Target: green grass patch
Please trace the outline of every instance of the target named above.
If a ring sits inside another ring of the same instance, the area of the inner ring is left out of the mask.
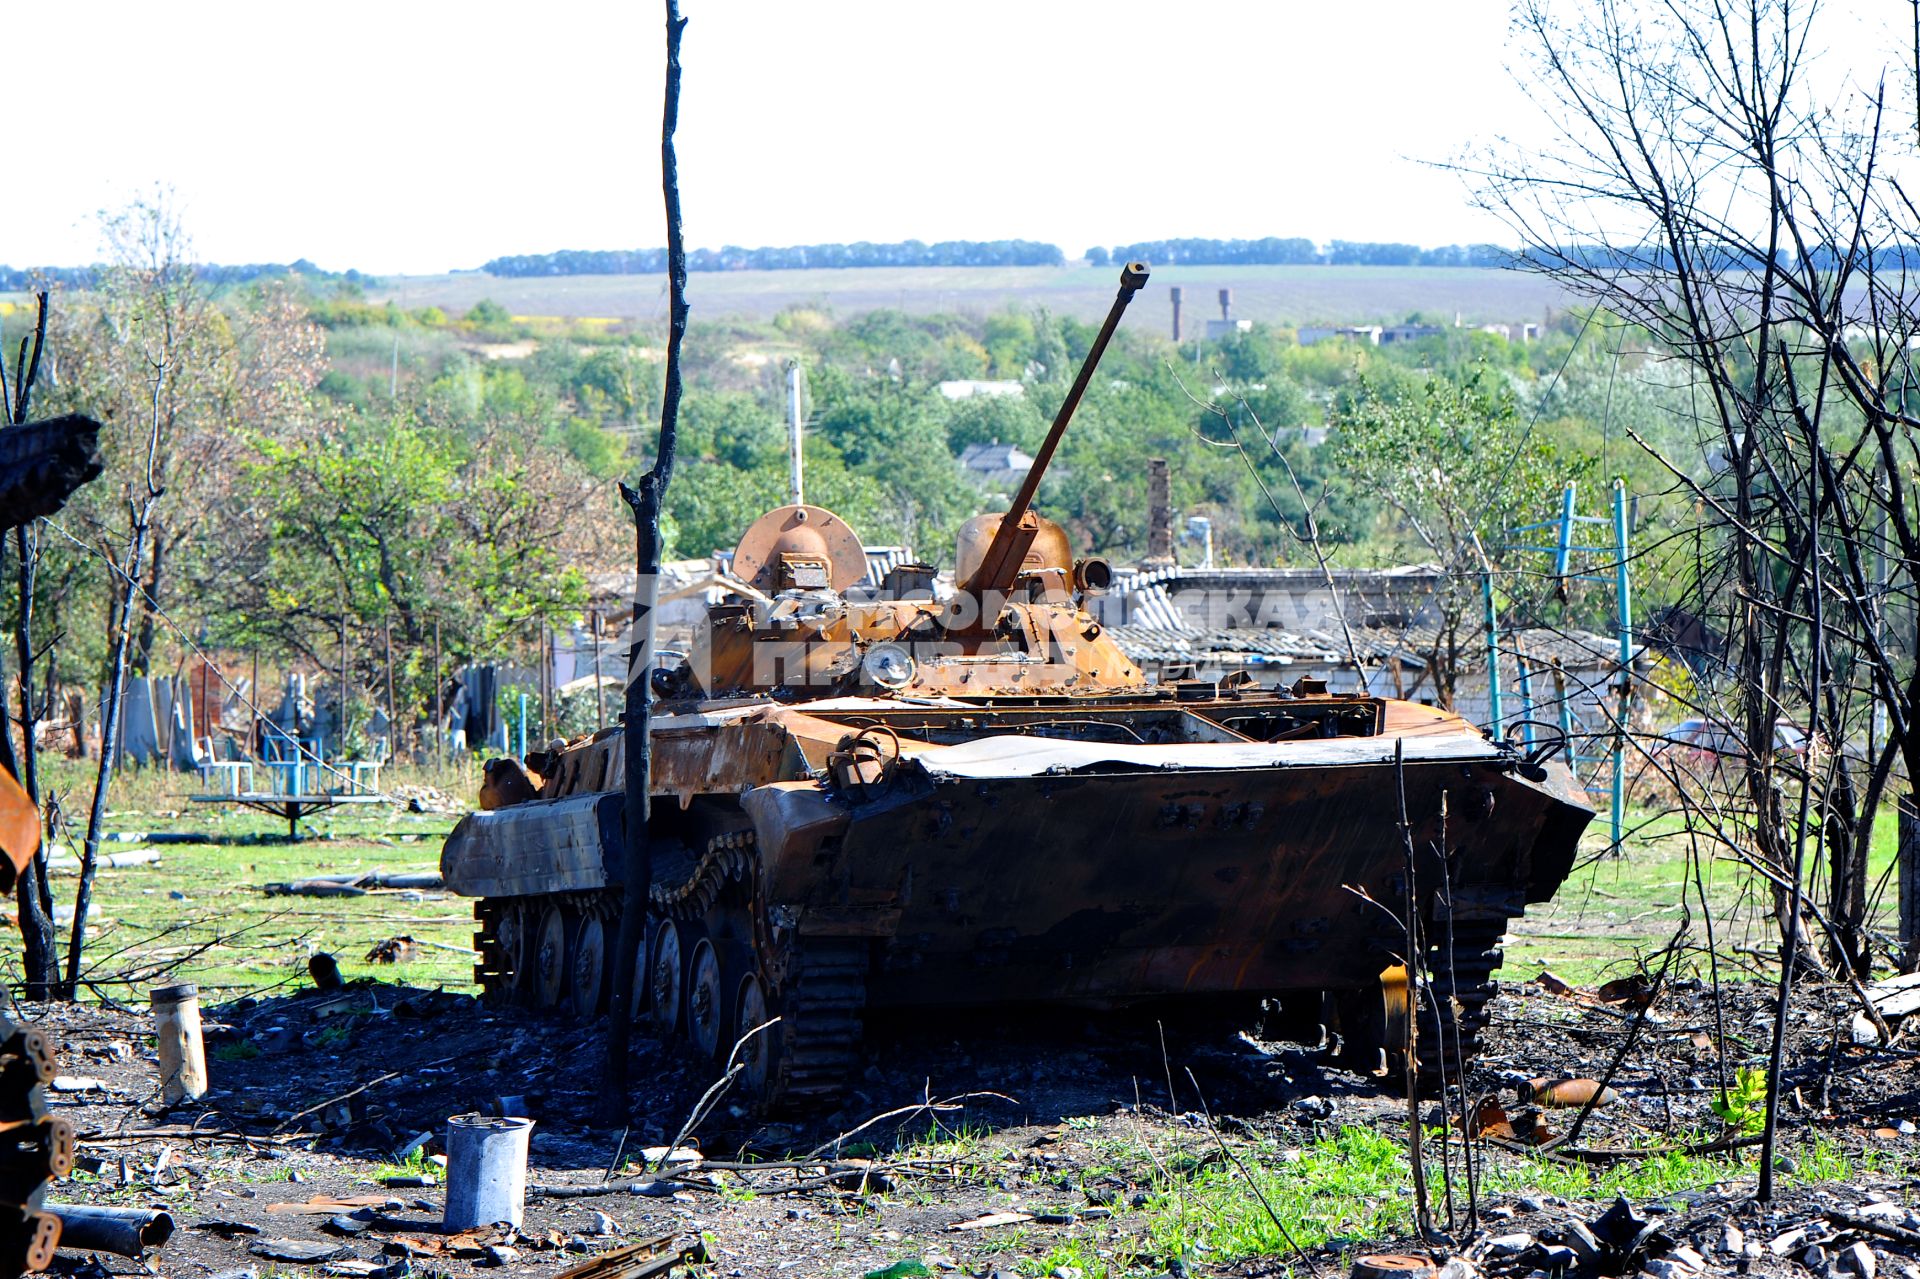
[[[1697,840],[1701,885],[1694,884],[1690,865],[1692,842],[1678,813],[1629,807],[1621,851],[1611,854],[1608,814],[1600,813],[1587,830],[1574,870],[1550,902],[1532,906],[1511,928],[1501,975],[1506,980],[1528,980],[1545,968],[1574,984],[1591,984],[1621,975],[1666,945],[1685,915],[1692,917],[1691,941],[1704,947],[1707,935],[1701,904],[1701,887],[1712,910],[1713,939],[1723,959],[1744,951],[1770,952],[1778,943],[1770,893],[1762,878],[1705,838]],[[1868,882],[1887,883],[1897,848],[1897,824],[1893,805],[1887,804],[1876,819]],[[1686,958],[1673,977],[1709,977],[1704,953]],[[1877,927],[1892,932],[1894,903],[1889,892],[1882,903]],[[1749,956],[1738,970],[1723,965],[1722,975],[1770,976],[1763,968],[1755,969]],[[1810,872],[1818,881],[1820,858],[1809,857]],[[1824,886],[1814,881],[1811,891],[1824,892]]]
[[[437,868],[442,844],[459,814],[407,812],[401,805],[356,805],[302,821],[302,840],[287,843],[285,821],[241,808],[193,802],[197,777],[150,768],[123,770],[114,782],[103,853],[150,847],[160,854],[159,864],[98,871],[86,958],[99,993],[143,1004],[146,989],[172,980],[198,983],[204,1002],[310,984],[306,962],[316,950],[332,953],[348,980],[362,977],[472,991],[472,959],[459,951],[422,946],[415,961],[394,966],[369,963],[365,957],[377,942],[400,934],[457,948],[470,947],[474,930],[471,901],[450,894],[383,892],[348,898],[268,897],[264,885],[329,873]],[[57,843],[55,853],[77,855],[94,779],[93,764],[41,755],[42,786],[60,793],[64,810],[82,827]],[[427,771],[391,770],[382,777],[386,785],[428,784],[464,800],[478,788],[476,766]],[[56,873],[51,882],[56,905],[71,905],[78,876]],[[19,952],[13,947],[0,960],[0,974],[18,980]],[[150,842],[147,835],[189,835],[183,842]]]
[[[1028,1274],[1044,1275],[1060,1265],[1079,1269],[1084,1279],[1123,1279],[1159,1273],[1176,1257],[1195,1269],[1225,1266],[1251,1258],[1289,1259],[1293,1243],[1310,1250],[1344,1238],[1362,1244],[1406,1234],[1413,1229],[1412,1179],[1403,1140],[1368,1128],[1347,1127],[1298,1149],[1261,1141],[1232,1144],[1251,1177],[1204,1145],[1150,1151],[1136,1140],[1120,1140],[1108,1154],[1112,1164],[1153,1187],[1143,1208],[1122,1209],[1101,1228],[1077,1233],[1024,1265]],[[1525,1194],[1603,1201],[1622,1194],[1635,1201],[1653,1200],[1752,1178],[1755,1158],[1662,1153],[1604,1170],[1489,1151],[1479,1184],[1483,1199],[1503,1199]],[[1848,1182],[1864,1174],[1901,1172],[1900,1157],[1874,1150],[1855,1156],[1821,1136],[1793,1152],[1798,1168],[1785,1179],[1791,1182]],[[1430,1201],[1441,1212],[1444,1194],[1437,1142],[1428,1146]],[[1462,1200],[1466,1189],[1456,1166],[1455,1200]]]
[[[381,1163],[375,1166],[370,1175],[375,1180],[405,1176],[421,1176],[437,1182],[444,1177],[444,1169],[427,1155],[423,1147],[410,1152],[404,1159],[397,1162]]]

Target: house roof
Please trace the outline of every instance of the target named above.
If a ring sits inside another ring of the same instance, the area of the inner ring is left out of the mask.
[[[1203,660],[1244,665],[1282,665],[1300,662],[1327,663],[1341,660],[1335,647],[1329,644],[1328,637],[1270,629],[1247,628],[1202,630],[1165,626],[1132,624],[1107,627],[1107,632],[1132,661],[1162,663]]]
[[[967,445],[960,457],[961,464],[972,471],[991,473],[1013,470],[1024,472],[1033,465],[1034,457],[1017,446],[994,441]]]
[[[1116,596],[1156,585],[1203,588],[1211,586],[1241,587],[1302,585],[1322,588],[1329,572],[1337,585],[1351,586],[1380,583],[1403,587],[1444,575],[1437,564],[1411,564],[1374,569],[1334,568],[1326,570],[1313,566],[1247,566],[1204,568],[1190,565],[1143,565],[1117,574],[1110,592]]]
[[[1194,661],[1248,665],[1307,663],[1351,667],[1352,663],[1346,635],[1318,630],[1291,631],[1269,628],[1194,628],[1180,625],[1176,617],[1171,624],[1161,621],[1110,626],[1106,629],[1132,661],[1158,663]],[[1589,631],[1562,631],[1536,628],[1502,634],[1501,650],[1503,657],[1525,656],[1529,663],[1541,666],[1556,664],[1567,670],[1610,670],[1618,663],[1618,639]],[[1352,649],[1363,666],[1381,666],[1391,662],[1415,669],[1423,669],[1439,635],[1434,627],[1352,627]],[[1478,633],[1463,637],[1470,651],[1477,654],[1483,645]],[[1644,645],[1634,645],[1636,662],[1646,650]]]

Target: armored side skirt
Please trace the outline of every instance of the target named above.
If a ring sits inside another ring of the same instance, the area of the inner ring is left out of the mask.
[[[875,1005],[1055,1001],[1108,1004],[1161,996],[1238,992],[1253,994],[1364,986],[1405,953],[1406,860],[1394,766],[1377,760],[1284,767],[1149,769],[1114,759],[1059,771],[929,766],[855,806],[842,835],[773,861],[770,900],[796,902],[801,933],[871,935],[884,943],[870,998]],[[1530,901],[1545,900],[1569,872],[1580,835],[1592,815],[1563,767],[1543,771],[1482,750],[1462,757],[1409,761],[1404,771],[1419,913],[1436,943],[1448,918],[1479,921],[1475,936],[1494,935]]]

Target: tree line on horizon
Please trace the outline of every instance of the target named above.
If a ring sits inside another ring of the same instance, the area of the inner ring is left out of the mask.
[[[1162,266],[1294,265],[1522,269],[1551,272],[1563,269],[1665,271],[1673,265],[1659,249],[1582,244],[1512,250],[1491,244],[1449,245],[1428,248],[1406,243],[1333,240],[1323,247],[1304,237],[1255,239],[1178,238],[1085,249],[1082,257],[1095,267],[1136,259]],[[1068,259],[1057,245],[1025,240],[906,242],[884,244],[865,242],[746,249],[735,246],[689,252],[690,271],[781,270],[877,267],[945,267],[1064,266]],[[499,278],[665,273],[665,249],[575,250],[494,258],[480,269]],[[291,263],[199,264],[193,269],[199,282],[214,288],[292,276],[373,286],[379,279],[355,269],[328,272],[303,257]],[[1879,245],[1870,252],[1815,245],[1808,249],[1805,263],[1815,269],[1899,269],[1920,266],[1920,245]],[[101,266],[15,268],[0,264],[0,291],[21,292],[49,286],[86,290],[97,287]],[[1758,270],[1763,263],[1750,252],[1728,247],[1717,266],[1723,270]],[[1795,253],[1781,249],[1777,265],[1790,269],[1801,264]]]
[[[894,243],[833,243],[783,247],[698,249],[688,252],[689,271],[774,270],[861,267],[1025,266],[1062,266],[1067,258],[1057,246],[1028,240],[946,241],[930,244],[915,239]],[[503,256],[486,262],[481,270],[497,277],[621,274],[664,274],[666,267],[665,249],[567,250],[544,254]]]
[[[338,272],[324,270],[304,257],[291,263],[214,264],[203,263],[192,266],[193,277],[200,283],[213,288],[257,281],[301,277],[310,280],[340,281],[358,285],[375,284],[376,278],[354,269]],[[22,292],[51,287],[84,290],[97,290],[108,268],[101,266],[15,268],[0,264],[0,291]]]

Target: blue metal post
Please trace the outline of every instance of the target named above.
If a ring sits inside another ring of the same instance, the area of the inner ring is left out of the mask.
[[[524,760],[526,756],[526,738],[527,732],[528,698],[526,693],[522,692],[519,696],[518,757]]]
[[[1555,567],[1556,577],[1564,578],[1569,571],[1573,527],[1576,521],[1575,516],[1576,488],[1574,481],[1568,481],[1563,487],[1563,502],[1556,546]]]
[[[1518,670],[1518,687],[1521,703],[1523,741],[1530,749],[1535,743],[1535,731],[1533,723],[1534,711],[1534,702],[1532,690],[1532,675],[1530,666],[1523,652],[1515,657]]]
[[[1613,488],[1613,509],[1615,541],[1619,645],[1619,686],[1618,725],[1614,740],[1611,806],[1612,847],[1617,852],[1621,846],[1623,822],[1625,755],[1624,739],[1632,695],[1632,616],[1628,553],[1627,503],[1624,482],[1616,479]]]
[[[1485,610],[1485,629],[1489,691],[1489,712],[1491,733],[1496,740],[1502,736],[1503,722],[1502,702],[1498,650],[1498,629],[1491,568],[1483,572],[1483,587]]]
[[[1555,691],[1558,708],[1558,720],[1564,744],[1564,753],[1569,770],[1578,782],[1578,759],[1574,736],[1574,724],[1564,671],[1556,662],[1553,667]]]

